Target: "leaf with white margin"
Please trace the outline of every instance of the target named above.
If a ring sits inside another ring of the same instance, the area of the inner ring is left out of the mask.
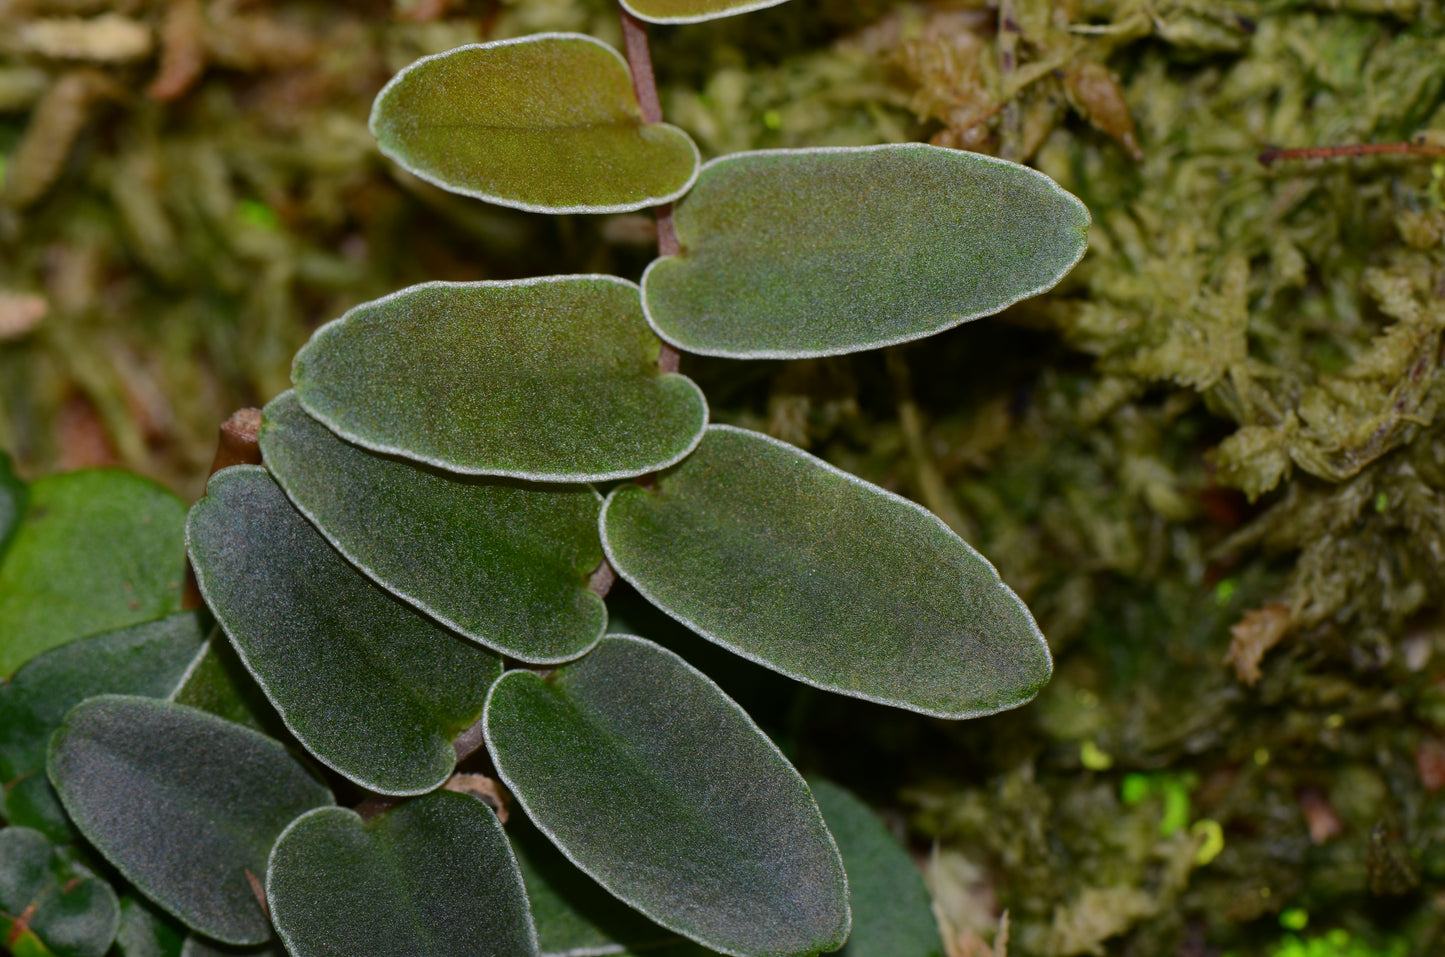
[[[264,943],[272,931],[246,875],[263,876],[269,851],[284,827],[306,810],[333,803],[330,791],[275,740],[201,711],[161,700],[108,694],[89,699],[72,709],[50,742],[49,774],[76,827],[133,886],[190,928],[224,942],[239,945]]]
[[[641,475],[679,461],[698,443],[708,415],[701,390],[687,377],[657,370],[661,345],[646,324],[637,285],[615,277],[582,274],[496,282],[420,284],[357,307],[319,329],[295,357],[292,373],[296,394],[305,410],[342,438],[366,448],[457,472],[551,482],[593,482]]]
[[[674,215],[681,253],[652,262],[642,280],[648,319],[661,337],[686,352],[734,358],[800,358],[848,353],[917,339],[996,312],[1054,286],[1083,256],[1091,217],[1083,204],[1042,173],[991,156],[915,143],[878,146],[759,151],[727,155],[709,162]]]
[[[943,957],[944,950],[928,890],[912,858],[868,805],[840,786],[823,779],[809,778],[809,786],[839,847],[849,877],[850,905],[853,917],[852,933],[838,957]]]
[[[341,440],[302,410],[294,393],[287,391],[266,406],[259,439],[266,465],[293,503],[338,551],[376,583],[458,633],[498,652],[531,664],[557,663],[581,655],[601,637],[608,621],[605,604],[588,586],[590,576],[603,560],[596,526],[602,497],[591,486],[537,485],[444,473],[367,451]]]
[[[704,675],[672,653],[637,637],[607,635],[590,654],[543,677],[529,671],[508,671],[490,693],[485,718],[486,741],[501,777],[538,828],[574,863],[606,889],[664,927],[725,954],[753,957],[818,954],[841,947],[848,933],[847,885],[837,849],[803,780],[749,717]]]
[[[116,936],[120,920],[119,902],[109,884],[68,859],[64,850],[51,844],[41,833],[27,828],[11,826],[0,830],[0,940],[14,957],[102,957]]]
[[[521,875],[501,827],[492,811],[474,797],[443,790],[404,802],[368,821],[344,808],[322,808],[301,816],[284,831],[271,854],[266,885],[272,920],[292,957],[319,957],[336,954],[392,954],[410,957],[536,957],[537,945]]]
[[[613,567],[649,601],[697,633],[745,657],[815,687],[943,718],[970,718],[1014,707],[1031,699],[1052,674],[1052,660],[1046,643],[1024,603],[1002,582],[993,566],[931,513],[912,502],[844,472],[788,444],[751,431],[713,425],[695,453],[648,489],[629,484],[615,489],[603,507],[603,544]]]
[[[559,213],[616,213],[670,202],[687,191],[698,173],[699,154],[695,143],[677,126],[644,123],[625,60],[608,45],[583,34],[551,33],[465,46],[419,60],[398,73],[376,97],[369,125],[383,153],[419,177],[449,191],[528,211]]]
[[[622,6],[639,19],[657,24],[680,24],[695,23],[752,12],[781,4],[784,0],[620,0]]]
[[[298,741],[322,763],[374,792],[395,795],[426,793],[445,781],[456,765],[452,739],[480,717],[487,692],[502,670],[499,658],[449,632],[378,587],[352,568],[290,503],[270,475],[258,466],[238,466],[216,473],[188,519],[187,539],[200,590],[240,657]]]

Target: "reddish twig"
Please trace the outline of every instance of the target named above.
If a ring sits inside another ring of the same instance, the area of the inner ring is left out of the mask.
[[[1279,161],[1306,160],[1323,160],[1381,155],[1402,155],[1432,157],[1445,157],[1445,146],[1418,140],[1413,142],[1367,143],[1285,149],[1270,147],[1261,152],[1258,157],[1260,163],[1267,166]]]

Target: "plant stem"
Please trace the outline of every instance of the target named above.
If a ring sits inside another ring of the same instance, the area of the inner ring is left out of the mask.
[[[1410,142],[1368,143],[1286,149],[1271,147],[1261,152],[1258,157],[1259,163],[1268,166],[1277,161],[1288,160],[1311,160],[1347,158],[1375,155],[1407,155],[1429,157],[1445,157],[1445,145],[1421,141]]]
[[[644,122],[651,124],[662,123],[662,111],[653,71],[645,24],[619,5],[626,57],[632,77],[634,91],[640,106]],[[667,203],[655,207],[659,256],[676,256],[680,250],[673,217],[673,204]],[[675,373],[679,366],[679,353],[668,343],[662,342],[658,361],[659,369],[665,373]]]

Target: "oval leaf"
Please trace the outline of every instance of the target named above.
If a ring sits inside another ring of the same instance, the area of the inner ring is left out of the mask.
[[[661,204],[681,196],[697,177],[699,150],[685,132],[668,124],[644,124],[625,60],[612,48],[586,35],[554,33],[466,46],[419,60],[396,75],[377,96],[369,123],[383,153],[416,175],[449,191],[533,212],[620,212]]]
[[[603,507],[603,543],[613,567],[650,601],[699,634],[754,661],[816,687],[944,718],[972,717],[1014,707],[1032,698],[1052,673],[1048,647],[1024,604],[1000,579],[992,565],[927,510],[775,439],[740,429],[714,425],[694,455],[647,490],[631,485],[616,489]]]
[[[846,881],[834,844],[802,779],[751,719],[707,678],[673,654],[639,638],[608,635],[587,657],[561,667],[545,680],[530,671],[510,671],[493,687],[484,721],[487,741],[499,772],[531,818],[565,855],[606,889],[663,926],[724,953],[738,955],[813,954],[838,948],[848,934]]]
[[[183,612],[173,616],[70,643],[37,656],[19,669],[8,685],[0,686],[0,782],[9,787],[20,775],[37,774],[43,778],[49,738],[72,706],[93,695],[112,693],[166,698],[177,685],[202,645],[204,627],[197,612]]]
[[[7,675],[34,655],[80,637],[154,619],[179,610],[185,566],[182,540],[185,506],[174,494],[147,480],[119,470],[97,469],[47,477],[29,487],[29,505],[0,567],[0,676]]]
[[[656,369],[660,345],[646,326],[636,285],[607,276],[561,276],[505,282],[427,283],[357,307],[320,329],[297,355],[292,369],[297,395],[305,410],[343,438],[362,446],[457,472],[556,482],[587,482],[641,475],[682,459],[699,440],[708,413],[702,393],[690,379]]]
[[[538,951],[521,876],[496,816],[478,800],[455,792],[440,791],[406,802],[367,822],[346,808],[322,808],[302,816],[287,829],[272,852],[267,877],[267,893],[272,917],[288,952],[295,957],[319,957],[336,954],[391,954],[412,957],[525,957]]]
[[[58,957],[102,957],[115,939],[120,920],[119,902],[108,883],[75,866],[40,833],[23,827],[11,827],[0,830],[0,938],[9,953],[47,955]]]
[[[842,354],[917,339],[992,313],[1053,286],[1083,255],[1090,218],[1083,204],[1041,173],[992,157],[922,144],[766,151],[728,155],[708,163],[675,217],[682,254],[654,261],[643,276],[644,301],[649,320],[662,338],[687,352],[736,358],[793,358]]]
[[[520,484],[515,481],[456,476],[368,452],[342,441],[304,412],[291,391],[267,405],[260,440],[267,466],[295,505],[347,559],[384,588],[461,634],[490,648],[529,663],[556,663],[582,654],[602,636],[608,618],[603,600],[588,588],[589,577],[603,560],[596,530],[601,498],[592,487]]]
[[[154,699],[108,695],[88,699],[71,711],[51,741],[49,774],[78,829],[122,875],[157,904],[191,928],[223,942],[241,945],[265,942],[272,934],[246,874],[263,876],[268,853],[283,828],[302,812],[333,802],[330,793],[276,741],[198,710]]]
[[[264,468],[243,465],[218,472],[208,483],[208,495],[193,507],[186,534],[200,589],[245,664],[298,741],[327,766],[371,790],[389,795],[424,793],[443,783],[456,765],[451,739],[479,719],[487,692],[502,670],[498,658],[446,631],[371,583],[345,562],[292,506]]]
[[[925,882],[910,856],[871,809],[854,795],[830,781],[809,778],[810,788],[838,845],[849,877],[850,905],[853,917],[852,932],[839,957],[943,957],[944,949]]]
[[[622,6],[639,19],[660,24],[673,24],[694,23],[746,13],[781,4],[785,0],[620,0]]]

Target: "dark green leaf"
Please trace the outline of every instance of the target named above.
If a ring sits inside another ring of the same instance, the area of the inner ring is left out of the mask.
[[[179,609],[184,577],[183,526],[185,507],[176,496],[146,479],[117,470],[101,469],[58,475],[39,480],[30,487],[29,505],[0,568],[0,676],[9,674],[34,655],[80,637],[157,618]]]
[[[587,584],[603,557],[596,530],[601,497],[588,486],[526,485],[510,480],[458,476],[375,454],[342,441],[304,412],[291,391],[267,405],[260,443],[269,469],[297,507],[343,555],[374,581],[445,625],[490,648],[529,663],[554,663],[578,656],[598,641],[606,626],[606,606]]]
[[[729,955],[815,954],[840,947],[848,932],[846,882],[836,849],[801,778],[748,716],[707,678],[673,654],[639,638],[609,635],[586,657],[557,669],[545,680],[530,671],[509,671],[489,695],[485,726],[488,744],[499,772],[533,821],[571,860],[613,894],[667,928]]]
[[[153,901],[194,930],[225,942],[243,945],[265,942],[272,934],[247,876],[262,877],[273,841],[290,821],[308,809],[332,803],[330,792],[274,740],[201,711],[155,699],[109,695],[88,699],[70,712],[52,740],[48,772],[77,828],[122,875]]]
[[[1049,650],[1025,605],[1000,579],[992,565],[925,509],[775,439],[740,429],[714,425],[696,452],[648,491],[632,484],[615,490],[603,509],[603,541],[613,567],[653,603],[703,636],[765,666],[820,688],[941,717],[966,718],[1014,707],[1032,698],[1052,674]]]
[[[443,782],[456,764],[451,738],[480,718],[487,691],[502,669],[498,658],[444,630],[367,580],[348,564],[294,508],[264,468],[243,466],[224,470],[211,478],[207,497],[195,504],[188,525],[188,543],[201,591],[251,673],[297,739],[322,762],[373,791],[389,794],[425,793]]]
[[[251,728],[279,740],[289,738],[289,731],[253,678],[218,625],[190,664],[186,673],[169,698],[174,702],[203,710],[229,721]]]
[[[23,774],[43,774],[49,738],[71,707],[88,697],[111,692],[164,698],[172,692],[200,647],[204,627],[197,612],[184,612],[165,618],[69,643],[34,657],[19,669],[9,684],[0,687],[0,783],[8,785]]]
[[[279,943],[274,943],[257,947],[236,947],[220,945],[193,935],[188,937],[180,953],[180,957],[289,957]]]
[[[766,151],[728,155],[708,163],[675,217],[682,254],[654,261],[643,277],[644,297],[650,322],[662,337],[684,351],[737,358],[793,358],[848,353],[919,338],[995,312],[1053,286],[1083,255],[1090,218],[1085,206],[1038,171],[976,153],[912,143],[889,146]]]
[[[73,864],[40,833],[20,826],[0,829],[0,940],[18,957],[29,954],[62,957],[102,957],[115,938],[120,918],[119,902],[107,883]]]
[[[21,775],[3,787],[3,815],[12,825],[29,828],[40,832],[49,840],[58,844],[74,843],[78,837],[65,812],[43,768]]]
[[[185,930],[174,923],[165,915],[140,898],[126,896],[121,899],[121,914],[119,930],[116,936],[115,946],[119,957],[180,957],[185,936]]]
[[[28,497],[28,490],[13,472],[10,459],[4,452],[0,452],[0,560],[2,562],[11,539],[18,528],[24,514]]]
[[[678,939],[614,897],[576,867],[522,815],[515,815],[506,827],[525,884],[538,939],[539,950],[543,956],[620,954],[634,950],[652,951],[658,944]]]
[[[618,212],[656,205],[679,197],[697,176],[699,151],[685,132],[666,124],[644,124],[625,61],[611,47],[581,34],[541,34],[460,48],[421,59],[395,76],[376,98],[369,125],[384,153],[421,178],[453,192],[536,212]]]
[[[693,23],[746,13],[780,4],[785,0],[620,0],[622,5],[640,19],[661,24]]]
[[[839,957],[943,957],[944,950],[927,887],[909,855],[867,805],[846,790],[826,780],[809,779],[811,790],[839,847],[849,879],[852,932]]]
[[[346,808],[322,808],[302,816],[283,833],[271,856],[267,879],[267,893],[277,930],[292,957],[375,954],[415,957],[519,957],[538,953],[520,874],[500,825],[491,811],[476,798],[445,790],[407,801],[367,822]]]
[[[607,276],[566,276],[502,282],[422,284],[357,307],[319,330],[297,356],[292,369],[297,395],[305,409],[340,436],[368,448],[457,472],[559,482],[597,481],[643,474],[679,460],[697,443],[706,422],[706,403],[698,387],[686,377],[657,371],[660,344],[646,326],[636,285]]]

